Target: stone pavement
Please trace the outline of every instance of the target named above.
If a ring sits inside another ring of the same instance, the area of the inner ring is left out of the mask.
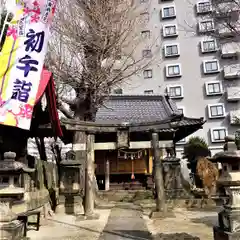
[[[187,234],[193,238],[188,238],[189,239],[212,240],[213,236],[212,226],[217,224],[217,211],[200,211],[194,210],[190,211],[183,208],[174,208],[174,218],[157,219],[152,220],[148,217],[151,211],[151,208],[142,208],[131,203],[116,203],[115,207],[111,209],[96,209],[96,212],[100,214],[100,219],[94,220],[78,221],[74,216],[63,214],[56,214],[53,219],[49,219],[46,223],[41,226],[39,233],[34,230],[28,231],[28,237],[32,240],[76,240],[80,239],[87,240],[148,240],[152,239],[157,240],[168,239],[173,240],[177,239],[178,240],[186,239],[182,234]]]
[[[97,209],[96,212],[100,215],[100,219],[96,220],[92,220],[78,221],[75,216],[71,215],[61,214],[56,214],[53,218],[43,222],[42,223],[38,232],[33,229],[27,232],[27,237],[32,240],[77,240],[81,239],[86,240],[97,240],[102,232],[108,220],[108,217],[110,213],[110,209]]]
[[[142,217],[142,212],[140,207],[130,203],[118,203],[115,208],[113,208],[108,219],[107,225],[105,227],[99,239],[100,240],[147,240],[152,239],[150,234],[145,223],[145,221]]]

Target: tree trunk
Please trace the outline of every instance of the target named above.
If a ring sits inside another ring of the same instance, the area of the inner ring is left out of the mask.
[[[83,189],[83,193],[85,190],[85,176],[86,158],[86,133],[84,132],[77,131],[74,133],[73,142],[73,149],[76,155],[76,160],[80,162],[81,166],[80,167],[80,188]]]
[[[73,139],[73,149],[76,154],[76,159],[81,162],[80,173],[80,188],[83,189],[84,197],[83,205],[84,209],[84,214],[87,216],[93,215],[94,206],[95,200],[98,190],[95,174],[94,161],[95,160],[94,153],[94,149],[92,153],[91,151],[90,157],[87,157],[87,147],[89,146],[87,143],[87,137],[86,132],[75,131]],[[75,109],[75,119],[81,121],[95,121],[96,111],[89,111],[89,108],[84,107],[90,105],[86,101],[85,105],[80,103],[78,109]],[[93,144],[94,144],[94,135],[93,137]],[[94,148],[94,145],[90,147]]]
[[[163,211],[161,212],[166,213],[165,195],[163,177],[162,173],[163,171],[162,166],[162,162],[160,158],[159,140],[158,133],[152,133],[152,142],[154,161],[154,177],[156,196],[156,211],[158,212]]]

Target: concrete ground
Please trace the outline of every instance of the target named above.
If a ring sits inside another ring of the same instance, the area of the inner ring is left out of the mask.
[[[102,232],[108,220],[109,215],[111,210],[109,209],[96,209],[96,213],[100,214],[100,219],[96,220],[77,221],[75,216],[63,214],[57,214],[51,219],[49,219],[43,222],[43,226],[40,226],[40,231],[31,230],[27,232],[27,237],[33,240],[76,240],[80,239],[87,240],[97,240]]]
[[[218,224],[217,215],[217,211],[189,211],[185,209],[181,208],[176,208],[178,209],[174,209],[174,213],[175,217],[162,219],[152,220],[148,218],[149,210],[144,211],[144,218],[148,228],[154,237],[154,240],[167,239],[174,239],[172,238],[167,238],[167,236],[172,236],[172,234],[183,233],[187,233],[193,237],[197,237],[202,240],[213,240],[213,226]],[[178,239],[186,239],[184,238],[175,238]],[[165,238],[161,238],[161,236],[165,236]]]
[[[145,221],[142,217],[142,211],[140,207],[130,203],[119,203],[112,210],[107,223],[101,236],[98,240],[137,240],[137,239],[141,240],[145,240],[152,239],[150,234],[147,228]]]
[[[96,220],[77,221],[75,216],[60,214],[55,215],[52,219],[47,220],[40,228],[39,232],[32,230],[28,231],[28,237],[32,240],[48,240],[52,239],[67,240],[81,239],[88,240],[148,240],[152,239],[156,240],[165,239],[178,240],[187,238],[166,238],[169,234],[186,233],[199,239],[204,240],[213,240],[212,226],[217,224],[217,211],[191,211],[181,208],[174,209],[174,217],[162,219],[152,220],[148,217],[151,210],[148,208],[140,209],[142,208],[131,203],[117,203],[115,207],[111,209],[97,209],[96,212],[100,215],[100,219]],[[165,233],[164,237],[160,235]]]

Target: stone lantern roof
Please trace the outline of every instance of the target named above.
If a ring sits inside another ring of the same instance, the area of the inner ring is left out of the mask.
[[[5,173],[22,172],[31,173],[35,171],[35,169],[30,168],[25,164],[21,162],[15,161],[16,154],[12,152],[8,152],[4,154],[4,160],[2,161],[0,161],[0,173]]]

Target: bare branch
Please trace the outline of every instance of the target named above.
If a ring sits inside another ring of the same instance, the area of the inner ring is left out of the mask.
[[[55,21],[53,28],[54,33],[51,41],[49,45],[49,50],[47,58],[48,66],[54,73],[56,83],[70,86],[75,90],[78,101],[78,107],[83,106],[81,102],[85,102],[87,111],[94,110],[102,104],[104,100],[114,87],[120,85],[124,82],[131,81],[131,77],[149,66],[150,63],[154,61],[154,57],[160,48],[157,43],[159,39],[160,31],[158,36],[152,36],[152,43],[148,44],[151,40],[147,39],[148,45],[148,49],[152,51],[152,56],[146,58],[141,55],[141,51],[146,44],[144,39],[141,35],[141,31],[145,29],[148,19],[151,15],[143,5],[136,5],[130,0],[64,0],[59,0]],[[72,104],[73,102],[67,99],[67,103]]]
[[[57,106],[60,111],[68,118],[73,119],[73,114],[61,103],[62,102],[58,100]]]

